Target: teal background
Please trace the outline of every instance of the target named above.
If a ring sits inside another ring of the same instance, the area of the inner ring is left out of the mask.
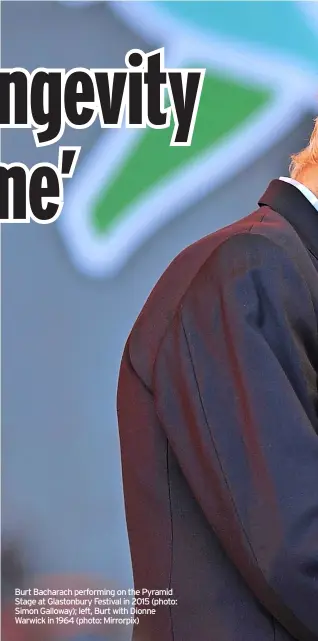
[[[315,69],[318,52],[318,45],[317,38],[310,28],[308,23],[300,13],[294,1],[263,1],[257,0],[252,2],[248,1],[220,2],[155,2],[158,6],[168,13],[192,26],[197,25],[203,32],[214,33],[230,38],[291,56],[298,57]]]

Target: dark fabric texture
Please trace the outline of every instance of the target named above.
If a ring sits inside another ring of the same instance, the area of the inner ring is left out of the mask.
[[[154,614],[141,616],[133,634],[136,641],[318,641],[318,449],[317,378],[318,356],[317,326],[318,308],[318,213],[296,186],[274,179],[260,200],[257,211],[236,223],[206,237],[184,250],[170,265],[153,290],[139,316],[126,343],[120,371],[117,402],[127,523],[136,589],[170,589],[174,593],[160,598],[179,600],[177,605],[162,604]],[[151,600],[138,608],[152,608]]]

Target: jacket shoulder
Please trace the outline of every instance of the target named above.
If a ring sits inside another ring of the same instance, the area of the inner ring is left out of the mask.
[[[284,248],[288,248],[289,253],[295,254],[305,249],[294,231],[296,238],[291,238],[293,230],[287,221],[267,207],[262,207],[248,216],[197,241],[180,252],[168,267],[154,287],[135,322],[127,341],[127,346],[132,365],[141,378],[150,385],[152,368],[161,342],[178,309],[189,293],[199,286],[202,274],[213,276],[217,268],[218,278],[225,279],[230,274],[242,270],[247,271],[257,264],[263,269],[268,268],[275,278],[274,267],[280,260],[284,260]]]
[[[240,220],[229,228],[230,233],[220,239],[210,256],[212,264],[220,256],[236,262],[240,261],[246,265],[258,263],[264,267],[271,267],[273,261],[287,261],[295,264],[299,270],[305,273],[313,267],[312,262],[306,247],[296,231],[288,221],[269,207],[262,207],[245,219],[252,224],[243,226]]]

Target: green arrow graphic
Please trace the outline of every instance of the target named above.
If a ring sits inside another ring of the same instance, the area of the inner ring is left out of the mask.
[[[205,77],[191,147],[170,147],[173,125],[173,118],[170,128],[160,130],[146,129],[141,137],[137,146],[133,148],[115,175],[111,184],[101,190],[92,204],[91,218],[94,229],[99,235],[103,235],[120,219],[125,216],[126,207],[137,201],[146,192],[183,165],[192,161],[231,133],[254,113],[268,103],[272,95],[270,90],[244,84],[234,79],[230,79],[208,70]],[[194,64],[189,67],[202,67],[202,64]]]

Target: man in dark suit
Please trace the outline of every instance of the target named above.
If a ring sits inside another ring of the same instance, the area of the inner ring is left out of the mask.
[[[241,221],[208,236],[184,250],[167,269],[155,287],[136,322],[125,347],[119,379],[118,408],[126,512],[136,591],[144,589],[167,591],[156,597],[141,593],[140,610],[155,609],[156,613],[140,615],[139,624],[135,626],[134,639],[157,641],[318,641],[318,399],[317,384],[318,348],[318,127],[317,122],[309,146],[293,158],[290,178],[273,180],[260,200],[258,209]],[[165,601],[154,607],[152,598]]]

